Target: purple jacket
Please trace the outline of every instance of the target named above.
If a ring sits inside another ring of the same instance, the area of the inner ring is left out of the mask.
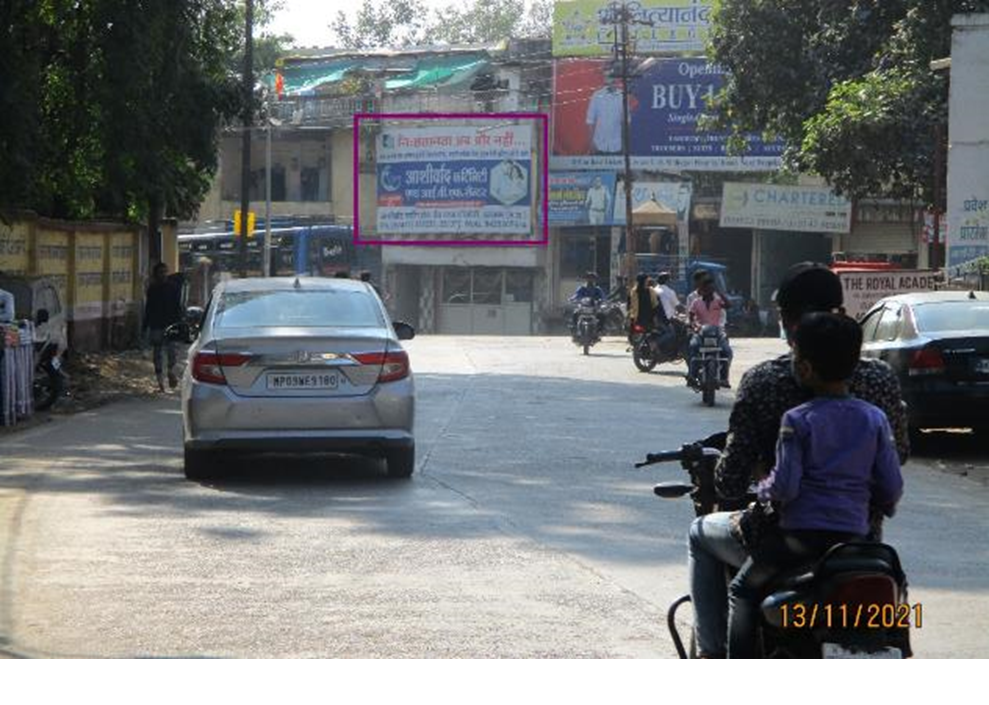
[[[780,527],[789,530],[827,530],[865,535],[868,531],[870,504],[878,506],[890,517],[902,494],[903,482],[894,438],[885,414],[876,406],[855,398],[817,397],[789,411],[784,415],[778,441],[776,467],[758,486],[758,496],[761,501],[773,500],[781,504]]]

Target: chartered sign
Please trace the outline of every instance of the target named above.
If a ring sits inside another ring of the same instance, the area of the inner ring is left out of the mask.
[[[827,188],[731,182],[723,184],[723,192],[720,219],[721,227],[800,232],[835,233],[849,233],[851,224],[852,206],[850,201]]]

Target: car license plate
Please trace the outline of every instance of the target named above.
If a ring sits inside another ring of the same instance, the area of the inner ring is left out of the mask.
[[[976,374],[984,374],[989,375],[989,358],[985,358],[976,360],[974,365]]]
[[[880,650],[872,652],[852,650],[841,645],[832,643],[824,643],[822,646],[822,657],[825,659],[898,659],[902,658],[902,653],[900,649],[893,647],[885,647]]]
[[[299,390],[336,390],[339,385],[339,377],[337,372],[320,372],[318,373],[269,373],[266,377],[266,385],[268,390],[284,391]]]
[[[709,337],[703,338],[703,345],[707,347],[718,346],[719,342],[717,338]]]

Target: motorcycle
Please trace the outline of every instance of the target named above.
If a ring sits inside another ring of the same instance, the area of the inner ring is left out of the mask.
[[[670,318],[669,322],[673,335],[667,337],[665,341],[658,330],[647,331],[640,324],[633,324],[632,331],[632,348],[633,362],[638,370],[642,372],[650,372],[659,364],[687,359],[690,335],[688,326],[684,318],[678,317]]]
[[[722,380],[725,376],[726,367],[730,361],[722,352],[722,344],[726,338],[725,334],[719,326],[710,325],[702,327],[699,333],[700,343],[694,368],[696,375],[691,384],[694,391],[701,393],[703,402],[706,406],[712,407],[715,402],[716,391],[722,386]]]
[[[909,625],[920,623],[919,606],[909,606],[907,599],[907,581],[895,549],[876,540],[836,544],[816,561],[785,572],[778,576],[762,601],[758,636],[764,658],[846,658],[865,659],[910,657]],[[644,462],[636,463],[637,468],[668,462],[679,462],[690,478],[689,483],[659,483],[653,489],[660,498],[675,499],[689,495],[693,501],[696,516],[703,516],[719,510],[713,471],[725,445],[726,434],[720,433],[672,451],[648,454]],[[696,658],[696,640],[692,627],[686,647],[677,624],[677,611],[692,600],[688,594],[672,602],[667,614],[667,626],[680,659]],[[730,583],[736,570],[726,566],[725,580]]]
[[[572,325],[572,339],[574,343],[583,349],[583,354],[588,356],[590,347],[594,345],[600,341],[601,332],[599,328],[599,304],[589,296],[578,300],[575,313],[576,318]]]
[[[43,411],[52,407],[64,393],[67,385],[67,378],[62,368],[62,361],[57,343],[52,338],[35,342],[35,362],[34,379],[32,388],[33,402],[35,411]]]
[[[625,304],[614,301],[606,301],[602,308],[602,312],[604,317],[604,335],[623,336],[627,336],[627,313]]]

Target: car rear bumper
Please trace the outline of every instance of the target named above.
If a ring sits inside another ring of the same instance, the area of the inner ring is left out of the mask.
[[[414,448],[414,438],[411,433],[401,431],[351,432],[298,432],[238,432],[228,431],[203,433],[198,437],[186,440],[185,447],[190,450],[220,450],[250,452],[294,453],[340,453],[377,456],[391,451],[406,450]]]
[[[186,447],[192,449],[220,448],[281,452],[372,452],[406,446],[412,444],[414,420],[414,385],[411,378],[379,385],[369,394],[349,397],[242,397],[225,386],[199,383],[187,379],[183,381],[183,438]]]
[[[949,383],[939,384],[918,389],[904,388],[903,395],[908,407],[909,425],[922,428],[945,428],[983,426],[989,425],[989,385],[980,385],[960,386]]]

